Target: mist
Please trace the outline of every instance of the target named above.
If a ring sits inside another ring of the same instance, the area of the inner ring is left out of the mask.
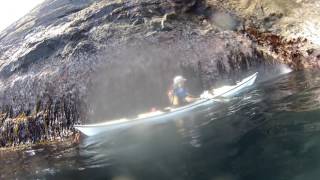
[[[196,74],[191,74],[182,68],[181,62],[183,57],[179,53],[179,51],[170,50],[157,45],[153,45],[140,42],[117,49],[118,50],[105,55],[110,61],[106,66],[100,67],[98,71],[93,75],[93,79],[90,90],[89,99],[90,108],[89,113],[89,121],[101,121],[112,118],[120,118],[148,111],[153,107],[158,109],[169,105],[167,92],[171,85],[173,77],[177,75],[182,75],[189,77],[188,86],[193,92],[200,92],[198,84],[199,80]]]
[[[205,89],[216,88],[225,85],[232,85],[237,81],[255,72],[261,72],[260,80],[267,80],[279,75],[283,72],[283,65],[260,64],[244,71],[233,72],[230,74],[224,71],[219,73],[219,67],[227,68],[227,64],[221,64],[221,59],[216,56],[211,56],[218,50],[214,49],[207,49],[195,51],[194,49],[189,50],[191,45],[181,41],[176,44],[166,44],[168,43],[155,44],[148,42],[140,42],[134,41],[122,47],[118,47],[99,55],[100,61],[107,61],[104,66],[100,66],[91,78],[92,80],[89,86],[88,105],[88,123],[100,122],[127,117],[132,117],[140,113],[148,112],[152,108],[161,109],[170,105],[168,100],[167,93],[172,83],[172,79],[177,75],[182,75],[188,79],[186,85],[192,95],[199,96]],[[213,83],[208,83],[204,81],[203,67],[199,67],[199,62],[204,62],[208,63],[206,59],[209,59],[210,67],[206,70],[216,74],[212,80]],[[212,57],[211,61],[208,57]]]

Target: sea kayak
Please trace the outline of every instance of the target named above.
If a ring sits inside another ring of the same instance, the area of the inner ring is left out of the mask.
[[[148,121],[157,120],[161,118],[166,118],[190,111],[200,106],[205,105],[212,103],[216,101],[215,99],[221,97],[231,97],[239,93],[249,87],[253,85],[257,77],[258,73],[257,72],[252,75],[244,79],[233,86],[224,86],[210,91],[206,91],[201,95],[199,100],[196,101],[185,106],[180,107],[176,108],[170,108],[165,111],[158,111],[141,114],[136,117],[137,118],[129,119],[126,118],[114,120],[109,120],[105,122],[93,124],[83,125],[75,125],[75,128],[87,136],[93,136],[99,134],[108,130],[121,127],[129,123],[135,122],[139,122],[139,123]]]

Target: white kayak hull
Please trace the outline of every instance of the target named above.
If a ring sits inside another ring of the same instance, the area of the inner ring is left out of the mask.
[[[87,136],[93,136],[112,129],[123,127],[131,123],[138,123],[155,120],[168,118],[172,116],[176,116],[176,115],[190,111],[203,105],[209,104],[213,102],[215,98],[222,97],[230,97],[235,95],[239,93],[243,90],[253,85],[257,77],[258,72],[244,79],[240,82],[233,86],[225,86],[214,90],[215,94],[211,96],[197,101],[182,107],[172,109],[168,112],[159,111],[138,116],[137,118],[133,119],[126,119],[110,120],[106,122],[94,124],[84,125],[75,125],[75,128]]]

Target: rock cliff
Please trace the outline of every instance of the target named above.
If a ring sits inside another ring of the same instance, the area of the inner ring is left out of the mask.
[[[320,31],[318,30],[320,13],[318,10],[320,6],[320,2],[316,0],[238,0],[228,0],[224,1],[220,0],[208,0],[209,4],[233,13],[242,20],[242,31],[249,35],[257,44],[259,49],[281,62],[290,65],[293,69],[320,68],[320,53],[319,49],[320,45]]]

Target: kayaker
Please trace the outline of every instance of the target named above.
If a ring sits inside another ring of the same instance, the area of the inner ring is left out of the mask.
[[[176,76],[173,80],[173,84],[171,89],[169,90],[168,95],[171,105],[176,106],[181,106],[187,104],[196,100],[198,98],[195,98],[191,95],[190,95],[185,87],[185,83],[186,79],[182,76]]]

